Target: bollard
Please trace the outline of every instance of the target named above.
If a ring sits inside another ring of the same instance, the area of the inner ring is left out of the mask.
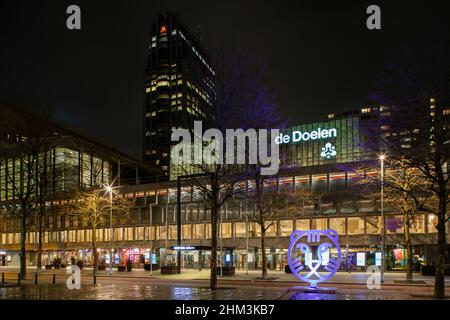
[[[93,278],[94,281],[94,285],[96,285],[96,278],[95,274]]]
[[[56,276],[57,275],[53,274],[53,284],[57,283],[56,282]]]
[[[21,280],[20,273],[18,273],[18,284],[21,284]]]
[[[2,284],[6,283],[5,282],[4,272],[2,272]]]
[[[34,282],[36,286],[38,283],[38,274],[36,271],[35,276],[35,281]]]

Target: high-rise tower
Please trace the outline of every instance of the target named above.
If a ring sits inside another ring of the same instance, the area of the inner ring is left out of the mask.
[[[169,12],[165,15],[160,15],[152,24],[152,35],[149,53],[148,67],[146,74],[146,101],[144,117],[144,160],[157,167],[169,178],[170,172],[170,154],[172,129],[177,128],[193,129],[194,120],[206,120],[212,116],[215,93],[215,73],[210,64],[209,59],[201,43],[193,35],[176,14]]]

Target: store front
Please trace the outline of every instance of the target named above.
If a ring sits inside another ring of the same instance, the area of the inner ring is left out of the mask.
[[[181,251],[181,258],[182,268],[189,269],[196,269],[200,270],[210,268],[211,250],[211,246],[172,246],[169,250],[165,250],[166,252],[166,260],[165,265],[170,266],[174,266],[177,264],[177,260],[178,252]],[[237,256],[234,251],[234,248],[228,247],[224,247],[222,251],[220,249],[217,251],[218,265],[229,266],[234,266],[237,260]]]
[[[8,257],[6,251],[0,251],[0,266],[7,266]]]
[[[281,249],[272,247],[274,248],[266,249],[266,255],[267,269],[270,271],[281,271],[285,270],[285,266],[287,263],[287,249]],[[261,249],[257,249],[256,259],[252,269],[250,270],[262,270],[262,253]]]

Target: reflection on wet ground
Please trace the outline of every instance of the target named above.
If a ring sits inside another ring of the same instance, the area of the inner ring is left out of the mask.
[[[205,287],[184,285],[156,285],[134,284],[114,284],[82,285],[80,289],[69,290],[65,284],[45,284],[35,285],[26,284],[0,287],[0,299],[69,300],[398,300],[425,299],[417,295],[418,291],[386,290],[339,289],[334,293],[308,293],[285,288],[255,287],[228,287],[220,288],[214,291]],[[422,292],[427,295],[432,299],[432,292]],[[416,292],[416,297],[411,294]]]
[[[214,291],[207,288],[191,287],[176,287],[162,286],[140,285],[117,285],[113,284],[107,285],[84,285],[79,289],[69,290],[64,284],[43,284],[38,286],[32,285],[26,285],[0,288],[0,299],[27,299],[50,300],[137,300],[275,300],[279,299],[286,294],[286,289],[258,288],[222,288]]]

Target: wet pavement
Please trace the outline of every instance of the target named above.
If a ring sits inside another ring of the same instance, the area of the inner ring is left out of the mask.
[[[339,288],[333,293],[309,293],[296,291],[288,288],[254,287],[222,287],[214,291],[203,285],[191,285],[185,284],[171,285],[163,284],[159,285],[133,284],[82,284],[80,289],[69,290],[66,285],[61,283],[54,284],[48,283],[44,283],[37,285],[29,284],[0,286],[0,300],[16,300],[20,299],[39,300],[412,300],[432,299],[432,288],[421,288],[417,290],[376,290]]]
[[[28,285],[0,287],[0,300],[11,299],[64,300],[275,300],[282,299],[288,290],[282,289],[260,288],[221,288],[214,291],[204,287],[153,286],[151,285],[119,285],[115,284],[97,285],[82,285],[81,289],[76,289],[70,290],[63,284],[42,284],[38,285]]]

